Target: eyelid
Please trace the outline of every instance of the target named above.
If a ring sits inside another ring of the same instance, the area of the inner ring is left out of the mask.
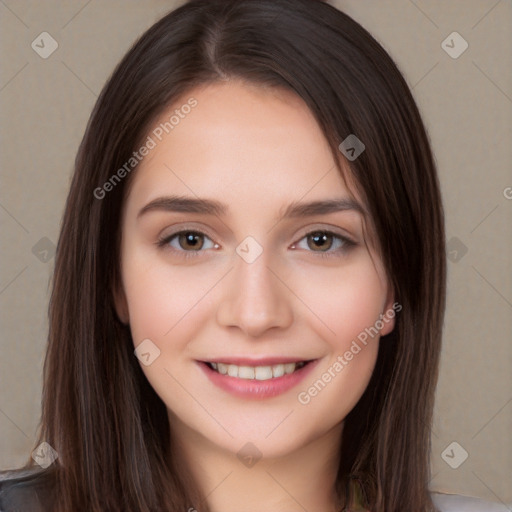
[[[177,223],[167,227],[163,230],[160,233],[157,237],[159,240],[166,239],[170,237],[175,236],[185,231],[189,231],[198,233],[207,236],[211,240],[216,243],[215,238],[208,228],[207,228],[202,225],[198,226],[197,224],[191,223]],[[167,232],[168,230],[168,234],[162,234]]]
[[[305,237],[315,232],[325,232],[330,233],[348,241],[349,242],[355,245],[358,244],[357,238],[356,238],[338,226],[327,224],[319,224],[317,225],[309,226],[300,230],[298,235],[295,236],[301,238],[296,238],[295,237],[296,241],[292,243],[295,244],[301,240]]]

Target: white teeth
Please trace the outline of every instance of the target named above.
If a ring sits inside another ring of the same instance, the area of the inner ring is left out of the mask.
[[[290,374],[304,366],[306,362],[280,364],[269,366],[259,366],[255,367],[245,366],[238,366],[233,364],[219,363],[209,363],[213,369],[224,375],[250,380],[268,380],[274,378],[280,377],[286,374]]]
[[[238,377],[238,367],[235,365],[229,365],[228,368],[228,375],[232,377]]]
[[[287,374],[291,374],[295,370],[296,364],[294,363],[287,363],[289,364],[284,364],[284,372]]]
[[[283,364],[279,364],[272,367],[272,369],[273,377],[280,377],[284,375],[284,366]]]
[[[254,379],[255,375],[255,368],[252,367],[242,366],[238,368],[238,377],[244,379]]]
[[[266,380],[271,379],[273,375],[271,366],[265,366],[263,367],[256,367],[255,370],[255,379],[260,380]]]

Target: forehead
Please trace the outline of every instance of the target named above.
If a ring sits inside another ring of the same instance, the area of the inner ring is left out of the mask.
[[[203,196],[222,196],[224,202],[230,202],[230,193],[242,200],[241,205],[249,202],[266,203],[295,201],[306,194],[308,200],[323,199],[327,196],[352,197],[354,192],[348,190],[332,156],[331,150],[315,118],[302,99],[292,91],[261,86],[238,81],[229,81],[203,85],[189,90],[157,117],[146,135],[154,141],[154,147],[138,166],[130,187],[130,195],[142,202],[166,192]],[[196,104],[191,108],[186,105]]]

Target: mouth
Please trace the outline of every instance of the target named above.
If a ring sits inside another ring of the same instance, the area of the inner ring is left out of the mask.
[[[208,380],[216,387],[237,397],[247,399],[263,399],[275,397],[293,389],[310,374],[321,359],[297,360],[282,358],[270,358],[258,361],[246,359],[232,359],[228,360],[204,361],[197,361]]]
[[[282,377],[286,375],[292,374],[303,368],[313,360],[302,361],[287,363],[281,363],[273,365],[259,366],[254,366],[240,365],[218,362],[204,362],[208,367],[214,371],[222,375],[247,380],[255,380],[264,381]]]

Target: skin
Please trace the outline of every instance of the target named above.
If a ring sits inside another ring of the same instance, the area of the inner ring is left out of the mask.
[[[198,104],[143,160],[135,172],[123,209],[121,259],[122,288],[115,293],[117,316],[130,327],[135,347],[148,337],[161,352],[149,366],[140,364],[148,380],[167,407],[176,453],[190,465],[212,512],[276,510],[334,512],[334,487],[344,417],[354,408],[370,380],[378,354],[379,336],[387,334],[395,327],[392,319],[306,406],[298,402],[297,393],[308,389],[345,352],[364,329],[374,325],[380,314],[390,310],[394,301],[367,218],[365,230],[362,215],[354,210],[278,220],[280,214],[291,202],[353,197],[340,175],[323,134],[304,102],[292,92],[255,86],[232,80],[191,89],[156,120],[155,126],[164,121],[191,96]],[[313,372],[295,388],[276,397],[259,400],[238,398],[213,385],[195,362],[222,356],[293,356],[304,360],[320,359]],[[215,215],[151,210],[137,219],[138,211],[156,197],[173,194],[212,199],[228,204],[226,215]],[[323,228],[351,238],[357,244],[343,252],[335,250],[343,243],[333,236],[317,247],[306,234]],[[165,248],[155,245],[159,238],[186,229],[207,233],[198,239],[199,252],[176,236]],[[250,264],[238,255],[235,248],[249,235],[264,249],[261,255]],[[253,467],[247,467],[235,456],[248,441],[263,455]]]

